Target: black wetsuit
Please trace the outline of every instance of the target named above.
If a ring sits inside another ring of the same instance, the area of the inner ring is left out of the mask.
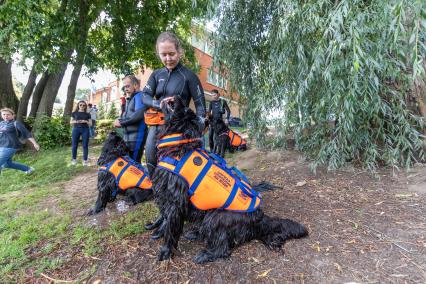
[[[230,116],[230,109],[226,101],[222,99],[218,99],[218,100],[211,101],[209,107],[208,112],[212,117],[211,121],[213,122],[217,119],[222,119],[223,115],[226,111],[226,119],[229,120]],[[210,151],[213,151],[214,147],[214,131],[213,126],[214,125],[210,124],[209,131],[209,143]]]
[[[181,64],[180,62],[171,72],[165,67],[154,71],[151,75],[146,85],[143,90],[143,103],[148,107],[153,107],[160,110],[160,101],[165,98],[177,95],[181,97],[188,108],[191,98],[193,99],[196,110],[196,114],[200,117],[200,121],[204,119],[206,113],[204,92],[199,79],[196,74]],[[157,163],[157,148],[156,150],[157,135],[161,126],[150,126],[146,143],[146,154],[147,164],[150,176],[152,175]]]

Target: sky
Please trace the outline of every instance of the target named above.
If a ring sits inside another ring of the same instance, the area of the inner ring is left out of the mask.
[[[110,82],[115,80],[115,76],[110,72],[106,70],[101,70],[93,76],[94,81],[93,86],[97,89],[101,88],[105,86]],[[66,100],[66,96],[68,85],[69,84],[73,67],[72,65],[68,65],[65,75],[59,90],[58,95],[62,104],[64,104]],[[12,74],[15,79],[26,85],[30,71],[26,71],[23,67],[13,64],[12,67]],[[77,84],[77,88],[84,89],[91,89],[91,82],[89,78],[84,76],[85,68],[83,68]]]

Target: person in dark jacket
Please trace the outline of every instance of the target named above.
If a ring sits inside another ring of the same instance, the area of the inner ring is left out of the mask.
[[[71,115],[72,135],[72,159],[71,164],[76,166],[77,162],[76,158],[77,156],[77,150],[79,142],[81,137],[82,141],[83,151],[83,166],[88,166],[88,151],[90,131],[89,130],[92,122],[90,113],[88,113],[88,106],[86,102],[82,100],[78,102],[74,111]]]
[[[21,140],[26,140],[30,141],[33,145],[35,150],[38,151],[40,147],[31,134],[25,127],[21,122],[15,120],[15,114],[13,110],[8,108],[4,108],[0,110],[3,121],[0,122],[0,174],[3,168],[9,168],[19,170],[25,172],[26,174],[30,174],[35,170],[32,167],[12,161],[12,157],[18,150],[22,148]]]
[[[226,101],[225,100],[220,98],[219,90],[215,89],[214,88],[211,92],[213,95],[213,99],[210,103],[209,107],[208,112],[207,112],[211,119],[210,121],[214,121],[218,119],[223,119],[223,115],[226,113],[225,125],[226,124],[228,124],[230,116],[230,109]],[[214,151],[214,128],[212,124],[210,124],[209,131],[209,143],[210,151]]]
[[[120,118],[114,122],[114,127],[123,127],[124,136],[124,140],[130,152],[130,157],[137,162],[141,163],[147,135],[147,127],[144,121],[144,113],[146,108],[142,101],[142,92],[140,92],[140,84],[138,79],[133,75],[127,75],[123,80],[123,88],[127,95],[125,110]]]
[[[147,107],[155,110],[161,113],[161,107],[171,100],[177,95],[183,100],[185,105],[189,107],[191,98],[195,104],[196,113],[199,118],[200,124],[200,128],[204,128],[204,122],[206,113],[204,93],[202,86],[199,79],[196,74],[184,66],[180,61],[183,51],[182,45],[176,35],[170,32],[162,32],[157,39],[156,46],[157,54],[165,67],[155,70],[151,75],[146,85],[143,90],[143,102]],[[156,150],[157,134],[162,126],[161,124],[153,125],[151,123],[146,145],[146,154],[148,170],[151,178],[157,163],[157,148]]]

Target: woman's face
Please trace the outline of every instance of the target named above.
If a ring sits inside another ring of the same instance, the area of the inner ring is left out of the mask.
[[[8,121],[13,120],[14,115],[8,111],[3,111],[2,113],[1,111],[1,116],[4,121]]]
[[[80,102],[78,105],[79,111],[83,112],[86,111],[87,106],[84,102]]]
[[[174,43],[166,40],[167,41],[160,42],[157,47],[158,52],[160,59],[166,68],[170,70],[174,69],[179,62],[180,58],[181,55],[176,48]]]

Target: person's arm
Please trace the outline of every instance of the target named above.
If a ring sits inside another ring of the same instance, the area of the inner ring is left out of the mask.
[[[150,107],[152,107],[160,110],[161,109],[160,105],[160,101],[156,100],[153,99],[157,85],[155,76],[157,72],[154,71],[149,78],[147,83],[142,92],[142,102],[145,106]]]
[[[212,102],[210,102],[209,105],[207,113],[207,116],[211,116],[212,114]]]
[[[130,117],[120,118],[118,119],[121,126],[126,126],[140,123],[140,121],[144,119],[145,106],[142,102],[141,95],[143,94],[137,95],[136,94],[132,100],[134,104],[134,107],[135,111]]]
[[[39,145],[35,140],[33,137],[31,137],[27,139],[32,143],[35,150],[38,151],[40,150],[40,146]]]
[[[223,104],[224,110],[226,113],[226,119],[229,120],[231,112],[229,107],[226,101],[224,100],[223,99]]]
[[[200,81],[198,77],[195,73],[191,72],[192,74],[188,81],[189,90],[195,106],[197,116],[198,116],[204,119],[206,116],[206,105],[205,101],[204,92]]]

